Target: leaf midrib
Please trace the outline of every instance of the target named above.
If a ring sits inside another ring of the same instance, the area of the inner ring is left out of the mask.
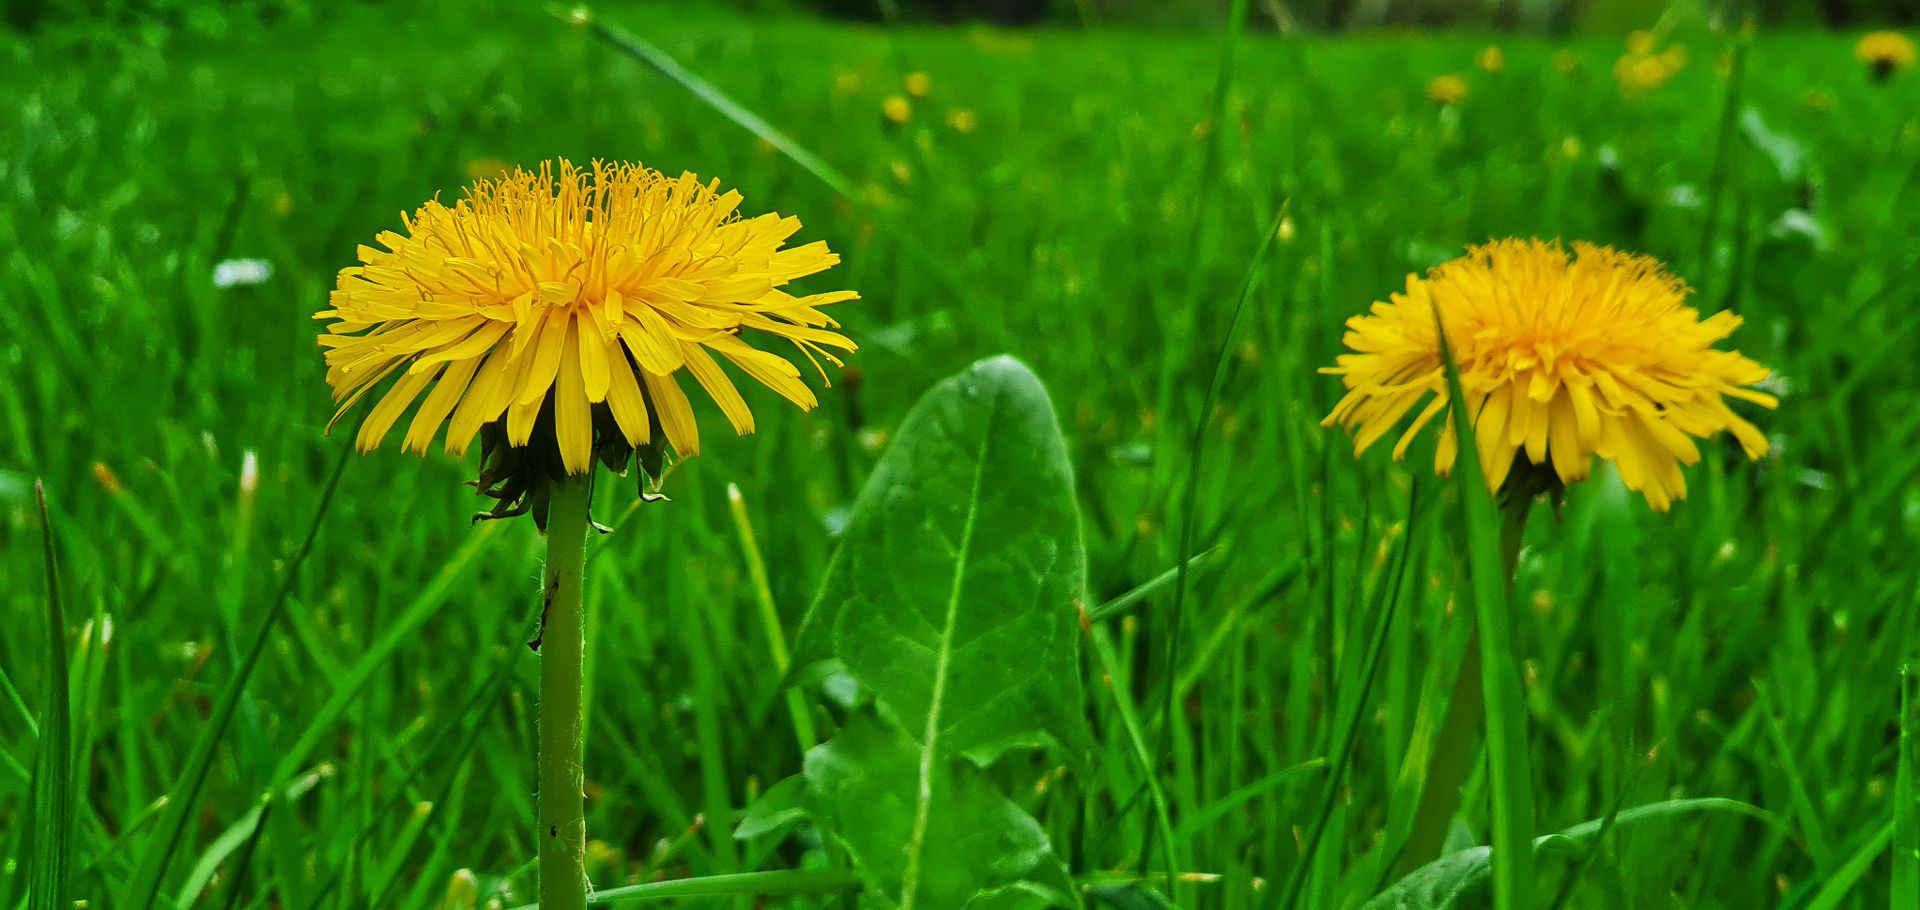
[[[971,542],[978,513],[988,447],[993,437],[994,422],[998,412],[999,396],[997,391],[989,401],[987,415],[976,457],[975,470],[968,502],[968,509],[955,559],[955,564],[939,644],[926,724],[921,743],[915,813],[902,880],[901,910],[913,910],[918,885],[921,861],[931,814],[931,788],[944,693],[960,599],[969,562]]]

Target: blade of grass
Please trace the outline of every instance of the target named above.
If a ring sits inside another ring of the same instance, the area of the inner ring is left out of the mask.
[[[1791,804],[1816,870],[1822,874],[1831,873],[1838,858],[1830,843],[1818,810],[1808,788],[1806,776],[1801,769],[1795,746],[1788,741],[1778,713],[1766,686],[1756,679],[1752,681],[1769,741],[1774,748],[1774,761],[1786,780]]]
[[[304,905],[309,910],[319,907],[345,877],[353,846],[368,841],[379,823],[379,815],[400,805],[427,769],[463,762],[471,755],[479,733],[485,726],[478,714],[495,704],[512,679],[516,654],[502,653],[490,677],[439,730],[435,732],[417,752],[422,758],[410,768],[398,786],[394,788],[374,815],[347,844],[346,854],[337,858],[326,878],[320,881]],[[451,775],[439,799],[428,801],[434,805],[442,803],[453,782]],[[449,742],[455,743],[443,756],[440,747]]]
[[[586,25],[592,32],[630,56],[650,66],[729,119],[746,129],[795,162],[840,194],[850,199],[858,197],[852,183],[844,174],[706,80],[683,66],[664,50],[638,36],[595,19],[589,19]],[[557,7],[549,7],[564,19],[571,19],[571,12],[560,14]]]
[[[30,857],[32,868],[29,907],[33,910],[67,910],[71,905],[70,897],[75,802],[70,735],[71,714],[64,611],[59,584],[57,554],[43,483],[36,479],[35,490],[42,530],[46,588],[47,652],[46,703],[41,724],[34,794],[33,824],[36,832]]]
[[[1097,623],[1117,616],[1176,581],[1180,573],[1180,568],[1176,566],[1133,588],[1106,601],[1088,613],[1088,621]],[[1223,545],[1217,545],[1192,557],[1187,563],[1189,568],[1198,568],[1213,561],[1212,557],[1223,552]]]
[[[1418,519],[1421,512],[1420,487],[1417,478],[1409,491],[1407,531],[1401,536],[1397,564],[1392,573],[1391,589],[1377,610],[1378,616],[1358,672],[1358,687],[1344,722],[1334,734],[1330,773],[1325,782],[1317,810],[1303,842],[1299,859],[1289,874],[1279,906],[1286,910],[1297,906],[1342,790],[1345,775],[1377,676],[1377,668],[1396,614],[1413,552],[1416,548]]]
[[[1201,475],[1211,417],[1230,369],[1233,345],[1243,323],[1264,262],[1288,209],[1283,203],[1263,230],[1259,245],[1246,270],[1228,329],[1221,339],[1207,393],[1203,399],[1189,448],[1182,504],[1182,522],[1176,560],[1174,587],[1164,661],[1166,676],[1163,702],[1161,755],[1170,754],[1178,687],[1178,657],[1193,553]],[[1170,881],[1185,864],[1179,856],[1179,844],[1170,837],[1166,838],[1166,866]],[[1143,865],[1150,859],[1151,841],[1142,856]],[[1180,901],[1177,886],[1172,896],[1176,904]],[[1156,774],[1152,768],[1145,773]]]
[[[1171,847],[1178,843],[1171,820],[1170,808],[1157,771],[1159,766],[1147,744],[1146,735],[1131,697],[1131,683],[1127,669],[1115,649],[1106,627],[1096,625],[1091,628],[1091,638],[1099,667],[1110,683],[1109,687],[1127,744],[1138,764],[1154,811],[1153,824],[1158,828],[1158,836]]]
[[[501,522],[486,522],[476,529],[408,605],[383,624],[381,637],[365,651],[343,678],[336,683],[326,703],[307,720],[306,725],[293,745],[282,754],[274,769],[268,789],[273,789],[293,779],[325,737],[332,724],[358,696],[379,669],[404,645],[415,642],[418,629],[435,616],[456,584],[464,579],[480,554],[498,533]]]
[[[730,510],[749,571],[749,576],[770,655],[777,673],[785,678],[790,664],[790,657],[778,610],[774,602],[760,548],[739,487],[729,482],[727,492]],[[799,686],[787,685],[784,695],[798,745],[803,753],[817,745],[818,739],[805,695]]]
[[[1910,696],[1916,665],[1907,662],[1900,669],[1899,730],[1896,781],[1894,792],[1894,823],[1891,891],[1891,907],[1895,910],[1920,906],[1920,804],[1916,804],[1915,783],[1915,760],[1912,732],[1914,718]]]
[[[1447,408],[1457,444],[1453,478],[1460,504],[1471,587],[1480,639],[1487,751],[1492,802],[1491,861],[1495,910],[1525,910],[1532,904],[1532,796],[1526,708],[1511,638],[1509,572],[1503,567],[1502,522],[1487,485],[1459,373],[1437,307],[1433,313],[1445,367],[1450,403]]]
[[[214,754],[239,704],[240,696],[264,652],[299,576],[299,571],[312,550],[353,448],[344,446],[324,486],[312,520],[303,541],[287,565],[285,580],[260,622],[260,626],[238,667],[221,691],[210,718],[198,739],[171,794],[155,840],[144,854],[124,895],[127,907],[148,910],[158,897],[166,871],[178,847],[213,762]]]
[[[1805,910],[1836,910],[1893,841],[1895,822],[1889,818],[1873,835],[1865,839],[1858,849],[1838,868],[1827,876],[1812,900],[1805,905]]]

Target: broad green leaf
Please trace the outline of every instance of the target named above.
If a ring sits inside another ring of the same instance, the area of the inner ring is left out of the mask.
[[[1078,600],[1083,593],[1084,563],[1072,474],[1049,396],[1031,371],[1015,359],[1000,357],[981,361],[936,385],[911,411],[855,503],[847,534],[798,637],[797,666],[834,658],[875,698],[882,713],[909,734],[931,756],[964,755],[984,766],[1010,747],[1054,740],[1079,756],[1087,742],[1078,669]]]
[[[979,770],[963,760],[931,755],[905,735],[866,713],[856,715],[832,740],[806,753],[805,770],[812,815],[843,844],[868,888],[868,896],[883,907],[962,908],[980,892],[1031,879],[1067,888],[1066,874],[1037,821],[998,792]],[[991,899],[984,906],[1006,906]]]

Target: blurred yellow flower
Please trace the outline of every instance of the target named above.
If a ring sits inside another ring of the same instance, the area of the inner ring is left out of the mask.
[[[1479,68],[1488,73],[1500,73],[1504,68],[1504,55],[1500,47],[1491,45],[1482,50],[1475,59]]]
[[[1622,95],[1626,97],[1637,97],[1659,88],[1685,67],[1689,58],[1685,45],[1674,44],[1661,51],[1653,33],[1644,30],[1632,33],[1627,40],[1627,52],[1615,62],[1613,73]]]
[[[320,339],[338,407],[334,423],[388,376],[396,377],[360,428],[356,446],[364,452],[376,447],[408,408],[425,394],[406,433],[402,448],[423,454],[446,423],[445,450],[461,456],[484,428],[488,450],[532,448],[525,457],[573,475],[587,473],[596,457],[651,444],[656,426],[682,457],[697,453],[700,443],[692,407],[675,376],[684,371],[707,391],[739,434],[754,431],[753,415],[714,354],[803,409],[817,402],[792,362],[746,343],[755,334],[793,343],[804,355],[840,362],[822,347],[855,350],[820,307],[858,298],[851,290],[795,297],[780,288],[840,262],[823,242],[783,247],[801,225],[796,217],[739,215],[740,195],[685,173],[674,179],[636,165],[595,162],[585,171],[563,160],[476,183],[452,207],[432,200],[402,219],[405,233],[383,231],[339,277],[328,308],[313,317],[330,323]]]
[[[1856,57],[1869,67],[1876,80],[1885,80],[1895,72],[1912,67],[1916,61],[1916,51],[1914,43],[1903,34],[1892,31],[1877,31],[1863,36],[1856,45]]]
[[[882,104],[882,112],[886,121],[895,125],[903,125],[909,120],[912,114],[912,104],[906,97],[896,95],[886,98]]]
[[[910,166],[905,161],[895,160],[890,164],[890,171],[896,181],[902,184],[906,184],[912,182],[913,172]]]
[[[1468,95],[1468,85],[1461,76],[1454,74],[1443,74],[1432,79],[1428,84],[1426,94],[1429,100],[1439,105],[1452,105],[1464,100]]]
[[[1459,373],[1489,488],[1497,492],[1510,482],[1520,495],[1531,495],[1587,478],[1594,455],[1613,463],[1628,488],[1643,494],[1653,509],[1664,511],[1687,490],[1681,467],[1700,460],[1695,441],[1729,431],[1752,459],[1767,453],[1768,441],[1754,426],[1730,410],[1726,397],[1773,408],[1775,397],[1749,388],[1769,377],[1768,369],[1736,352],[1715,349],[1741,322],[1729,311],[1703,319],[1685,303],[1688,288],[1653,259],[1578,242],[1569,254],[1559,243],[1497,239],[1419,276],[1408,275],[1405,291],[1349,320],[1343,343],[1352,351],[1321,372],[1341,376],[1347,393],[1322,423],[1354,431],[1356,455],[1393,430],[1416,405],[1433,396],[1398,440],[1393,457],[1400,459],[1421,429],[1448,409],[1449,395],[1436,321],[1442,322]],[[1458,449],[1451,421],[1445,420],[1434,468],[1448,474]]]
[[[947,113],[947,122],[950,128],[962,134],[971,134],[978,128],[978,118],[975,112],[967,108],[954,108]]]
[[[466,177],[470,180],[478,180],[498,177],[510,171],[513,166],[498,157],[485,156],[472,159],[466,162],[464,169]]]
[[[907,75],[903,82],[906,93],[912,97],[924,99],[931,93],[932,81],[928,73],[916,71]]]

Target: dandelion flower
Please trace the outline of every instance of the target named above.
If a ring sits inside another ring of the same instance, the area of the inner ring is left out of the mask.
[[[1613,463],[1628,488],[1643,494],[1653,509],[1664,511],[1687,492],[1682,467],[1701,458],[1695,442],[1728,430],[1756,460],[1769,450],[1765,436],[1728,406],[1728,397],[1775,408],[1775,397],[1749,388],[1770,376],[1768,369],[1738,353],[1713,348],[1741,323],[1730,311],[1704,318],[1685,304],[1688,288],[1650,258],[1577,242],[1570,254],[1557,243],[1498,239],[1420,276],[1409,276],[1405,291],[1349,320],[1343,343],[1352,351],[1321,372],[1342,376],[1347,393],[1322,423],[1354,431],[1357,455],[1395,428],[1416,404],[1433,397],[1402,434],[1393,452],[1399,460],[1422,428],[1447,410],[1449,395],[1435,317],[1436,309],[1455,358],[1490,490],[1509,486],[1526,496],[1587,478],[1594,455]],[[1454,463],[1457,445],[1451,422],[1445,419],[1434,468],[1445,475]]]
[[[954,108],[947,113],[947,122],[950,128],[961,134],[971,134],[978,128],[978,116],[973,110],[966,108]]]
[[[1426,92],[1428,99],[1438,105],[1453,105],[1465,99],[1468,94],[1468,85],[1463,78],[1455,74],[1444,74],[1429,81]]]
[[[1914,43],[1903,34],[1891,31],[1878,31],[1863,36],[1856,45],[1856,57],[1868,66],[1876,81],[1883,81],[1898,71],[1912,67],[1916,61],[1916,51]]]
[[[1490,45],[1483,49],[1477,56],[1476,62],[1479,68],[1488,73],[1493,74],[1500,73],[1504,68],[1504,53],[1498,45]]]
[[[395,377],[359,429],[358,449],[375,448],[412,404],[419,402],[402,447],[423,454],[446,424],[445,451],[459,457],[484,428],[502,432],[506,447],[554,449],[565,475],[587,474],[596,455],[655,444],[656,429],[683,458],[701,445],[692,407],[677,377],[685,372],[710,395],[738,433],[753,432],[754,418],[720,360],[805,409],[817,401],[792,362],[748,344],[756,336],[790,342],[809,357],[840,363],[825,348],[855,350],[820,307],[858,297],[848,290],[796,297],[781,288],[839,263],[823,242],[784,247],[802,225],[794,217],[739,215],[740,195],[685,173],[674,179],[636,165],[597,162],[583,170],[563,160],[477,182],[452,206],[433,200],[403,218],[404,232],[385,231],[358,253],[361,264],[341,270],[329,307],[314,317],[331,323],[320,337],[340,417],[389,376]]]
[[[903,81],[903,86],[907,94],[915,98],[924,99],[930,95],[932,87],[932,80],[926,72],[914,72],[908,74]]]
[[[882,114],[887,122],[894,125],[903,125],[910,119],[912,112],[912,104],[906,97],[897,95],[886,98],[882,104]]]

